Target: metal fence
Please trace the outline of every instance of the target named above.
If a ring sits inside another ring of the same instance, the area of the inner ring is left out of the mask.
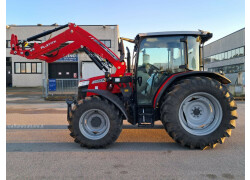
[[[43,79],[43,93],[44,97],[46,97],[56,95],[77,95],[78,87],[78,83],[80,79],[53,79],[53,83],[52,85],[51,80],[47,79]]]
[[[79,79],[53,79],[55,80],[54,84],[54,88],[51,88],[50,85],[49,79],[43,79],[43,95],[46,99],[48,96],[65,95],[71,95],[76,96],[78,92],[78,82],[81,80]],[[245,85],[233,85],[231,84],[226,87],[228,87],[230,92],[235,96],[244,96],[245,94]]]
[[[228,87],[230,92],[236,97],[246,96],[245,95],[245,85],[229,85]]]

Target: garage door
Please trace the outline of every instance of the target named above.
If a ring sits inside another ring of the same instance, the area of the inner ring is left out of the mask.
[[[78,63],[49,63],[49,79],[67,79],[78,78]]]

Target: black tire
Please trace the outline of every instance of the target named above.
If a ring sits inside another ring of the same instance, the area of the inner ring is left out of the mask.
[[[164,96],[162,101],[160,110],[161,114],[161,120],[166,130],[171,137],[177,142],[184,146],[191,148],[200,149],[204,149],[208,147],[214,148],[218,143],[222,144],[226,137],[231,137],[231,130],[236,127],[237,111],[236,113],[237,106],[233,98],[233,97],[225,86],[216,80],[206,77],[189,77],[179,81],[170,87],[168,92]],[[222,111],[222,116],[221,120],[217,128],[212,131],[211,133],[203,135],[192,134],[185,129],[181,123],[181,119],[179,114],[181,105],[185,98],[192,94],[199,92],[206,93],[215,97],[219,103],[221,107]]]
[[[123,122],[122,117],[119,111],[112,103],[105,99],[101,98],[97,96],[92,96],[94,97],[87,97],[84,99],[79,101],[77,106],[76,104],[72,109],[72,112],[70,113],[70,117],[68,121],[69,123],[68,129],[71,131],[70,136],[74,138],[75,143],[80,143],[81,147],[94,148],[103,148],[111,144],[116,141],[116,140],[119,136],[122,130],[122,124]],[[85,112],[92,109],[96,109],[100,110],[106,114],[109,120],[110,124],[107,134],[103,137],[99,139],[91,139],[86,136],[82,133],[80,129],[79,124],[80,119],[84,112]]]

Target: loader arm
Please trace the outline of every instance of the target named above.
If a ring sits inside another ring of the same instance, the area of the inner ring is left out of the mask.
[[[14,34],[12,34],[11,39],[11,54],[18,55],[24,57],[28,59],[39,59],[45,61],[49,63],[53,62],[71,53],[80,48],[90,53],[90,55],[97,54],[105,60],[112,64],[116,69],[114,76],[118,77],[123,76],[126,70],[126,64],[117,57],[114,52],[113,52],[95,37],[80,27],[73,23],[69,23],[69,24],[56,28],[31,37],[24,41],[19,42],[17,36]],[[29,41],[35,40],[46,35],[51,34],[51,33],[62,29],[68,27],[68,29],[52,38],[40,44],[34,42],[34,46],[30,48],[25,48],[25,47]],[[59,48],[61,44],[68,42],[68,41],[72,42],[65,47]]]

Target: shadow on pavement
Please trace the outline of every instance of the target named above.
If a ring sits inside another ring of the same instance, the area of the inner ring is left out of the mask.
[[[165,151],[169,152],[178,150],[185,151],[195,151],[181,146],[176,143],[169,142],[165,143],[161,143],[141,142],[117,142],[106,148],[102,149],[89,149],[80,147],[80,145],[72,142],[58,143],[50,142],[52,143],[7,143],[6,147],[6,151],[9,152],[71,152],[107,152],[114,151],[118,152],[127,151]]]

